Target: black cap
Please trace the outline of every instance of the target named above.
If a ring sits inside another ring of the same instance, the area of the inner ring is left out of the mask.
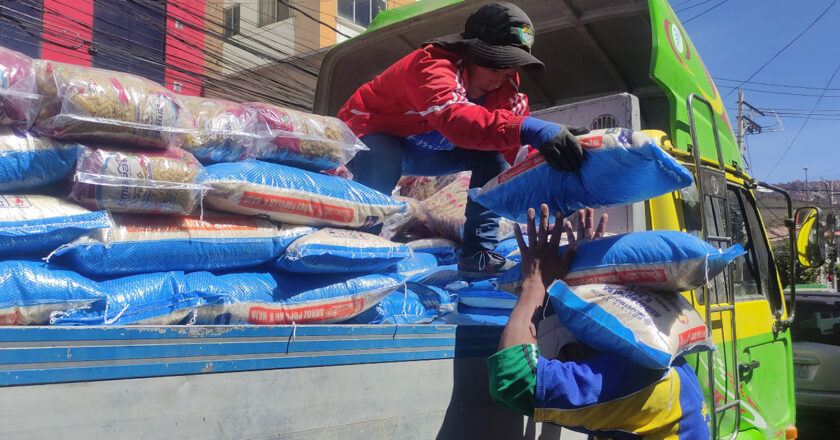
[[[531,54],[531,47],[534,41],[534,29],[530,19],[518,6],[505,2],[486,4],[471,14],[466,20],[464,32],[442,37],[428,41],[423,44],[435,44],[445,48],[456,46],[467,46],[472,53],[474,62],[482,67],[503,69],[524,66],[535,66],[544,67],[544,64]]]

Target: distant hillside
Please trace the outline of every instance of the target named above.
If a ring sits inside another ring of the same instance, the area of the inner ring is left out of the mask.
[[[797,181],[775,184],[789,191],[793,199],[800,202],[809,201],[818,204],[828,204],[832,202],[836,205],[840,205],[840,180],[828,180],[808,181],[807,187],[804,181],[796,180]],[[831,198],[828,196],[831,192]]]

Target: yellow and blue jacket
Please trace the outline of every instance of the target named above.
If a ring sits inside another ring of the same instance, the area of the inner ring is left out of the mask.
[[[638,366],[618,356],[602,354],[582,362],[565,362],[539,357],[536,363],[536,378],[534,398],[534,417],[537,421],[554,423],[598,437],[653,440],[664,439],[685,440],[710,439],[710,417],[701,389],[693,370],[683,359],[666,370],[653,370]]]

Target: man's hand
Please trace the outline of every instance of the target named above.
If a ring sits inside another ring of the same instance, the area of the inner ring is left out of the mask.
[[[534,209],[529,209],[527,215],[527,226],[530,245],[526,245],[520,227],[516,223],[514,231],[521,254],[521,266],[523,283],[533,278],[533,281],[539,280],[545,287],[555,280],[561,278],[566,275],[576,250],[576,246],[570,246],[562,256],[559,255],[559,244],[563,231],[559,226],[562,222],[562,216],[560,212],[555,213],[554,227],[549,233],[549,210],[547,205],[543,204],[540,207],[540,218],[538,231],[535,225],[535,213]],[[571,230],[571,224],[566,221],[567,233]]]

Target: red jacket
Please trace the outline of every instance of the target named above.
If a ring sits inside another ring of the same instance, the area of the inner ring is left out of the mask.
[[[436,130],[456,146],[470,149],[502,151],[511,163],[520,147],[520,127],[523,119],[529,114],[527,97],[518,91],[519,79],[515,72],[502,87],[486,95],[483,105],[472,104],[467,98],[466,84],[469,80],[461,57],[436,46],[428,45],[407,55],[369,82],[361,86],[339,111],[338,115],[359,137],[374,133],[383,133],[403,137]]]

